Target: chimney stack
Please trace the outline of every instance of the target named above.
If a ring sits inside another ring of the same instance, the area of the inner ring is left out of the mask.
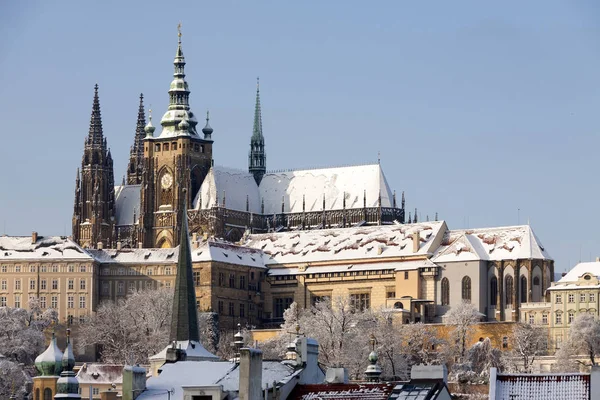
[[[120,251],[122,248],[122,243],[121,241],[117,241],[116,248],[117,251]]]
[[[419,251],[420,247],[420,235],[419,231],[417,231],[412,234],[413,246],[413,253],[417,253]]]
[[[142,242],[138,242],[138,248],[141,249],[143,248],[143,243]]]
[[[102,242],[98,242],[97,245],[97,249],[102,250],[103,248],[103,244]]]
[[[100,400],[117,400],[117,395],[119,393],[115,390],[108,389],[107,391],[100,392]]]
[[[123,368],[122,383],[122,400],[135,400],[146,388],[146,371],[144,368],[137,366],[126,366]]]
[[[31,238],[32,242],[32,244],[35,244],[37,241],[38,237],[38,233],[35,231],[33,231],[32,234]]]
[[[247,348],[240,349],[239,384],[239,400],[256,400],[262,398],[262,353],[259,349]]]

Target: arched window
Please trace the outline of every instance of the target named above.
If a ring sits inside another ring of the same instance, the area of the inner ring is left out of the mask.
[[[513,296],[514,290],[514,282],[513,277],[509,275],[505,279],[505,304],[508,305],[512,305]]]
[[[403,303],[401,302],[397,302],[394,304],[394,308],[397,309],[403,309],[404,307],[403,308]]]
[[[441,304],[445,306],[450,304],[449,303],[449,282],[447,278],[443,278],[441,284]]]
[[[534,277],[533,281],[533,285],[535,286],[539,286],[540,284],[540,280],[538,276],[537,276],[535,277]]]
[[[40,389],[38,388],[36,388],[35,393],[35,400],[41,400],[40,397]]]
[[[494,306],[498,305],[497,304],[498,282],[496,277],[495,276],[491,278],[490,285],[490,305]]]
[[[523,275],[521,276],[520,287],[520,292],[521,294],[520,299],[521,303],[526,303],[528,302],[528,298],[527,293],[528,293],[527,286],[527,278]]]
[[[52,400],[53,396],[52,395],[52,390],[49,388],[45,388],[44,391],[44,400]]]
[[[462,300],[468,302],[472,301],[471,300],[471,281],[470,277],[466,276],[462,279]]]

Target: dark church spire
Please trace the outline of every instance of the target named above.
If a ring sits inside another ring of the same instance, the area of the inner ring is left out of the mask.
[[[89,130],[88,140],[88,144],[92,144],[103,145],[104,142],[101,117],[99,98],[98,91],[98,84],[96,84],[94,88],[94,95],[92,111]]]
[[[143,102],[143,94],[140,94],[140,99],[135,134],[134,139],[134,143],[130,151],[130,158],[127,173],[127,184],[133,185],[134,184],[141,184],[142,176],[144,149],[143,141],[146,134],[145,129],[146,122],[145,119],[145,112]]]
[[[249,163],[249,172],[253,174],[258,186],[266,172],[266,155],[264,147],[264,140],[262,128],[262,121],[260,97],[259,82],[259,78],[257,78],[257,86],[255,107],[253,131],[250,144]]]
[[[192,260],[188,232],[187,213],[183,211],[180,239],[179,256],[178,260],[173,307],[170,341],[199,341],[198,323],[196,305],[196,298],[192,272]],[[184,200],[184,206],[182,210],[187,210],[187,201]]]

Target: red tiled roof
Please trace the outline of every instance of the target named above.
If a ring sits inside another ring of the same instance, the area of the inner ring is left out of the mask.
[[[326,400],[330,399],[343,400],[385,400],[389,397],[395,384],[389,383],[373,383],[375,384],[364,383],[360,384],[325,384],[303,385],[297,385],[289,398],[292,400]]]

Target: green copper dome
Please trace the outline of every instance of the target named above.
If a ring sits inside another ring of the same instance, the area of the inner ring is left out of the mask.
[[[55,335],[53,332],[52,337],[49,345],[47,349],[35,359],[35,365],[37,369],[41,376],[59,376],[62,370],[62,360],[63,354],[57,345]]]

